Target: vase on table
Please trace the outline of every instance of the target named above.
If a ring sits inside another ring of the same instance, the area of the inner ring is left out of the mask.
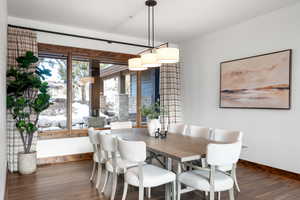
[[[147,124],[148,132],[151,137],[155,137],[155,133],[158,128],[161,128],[160,120],[158,119],[147,119]]]

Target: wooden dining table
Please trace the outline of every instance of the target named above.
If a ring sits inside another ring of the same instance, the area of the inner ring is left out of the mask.
[[[159,154],[177,161],[182,162],[197,160],[206,155],[206,150],[207,144],[211,142],[204,138],[200,138],[182,135],[170,133],[168,133],[166,138],[162,139],[160,138],[150,137],[146,128],[133,128],[131,129],[127,129],[109,130],[110,133],[119,137],[125,140],[136,141],[142,141],[146,143],[147,149],[148,151]]]
[[[157,154],[162,155],[165,159],[165,168],[168,170],[172,170],[172,161],[176,161],[177,167],[176,173],[178,177],[181,172],[181,164],[184,162],[199,160],[201,157],[205,157],[206,153],[206,147],[211,141],[204,138],[194,137],[176,134],[172,133],[168,133],[166,138],[162,139],[160,138],[150,137],[146,128],[134,128],[130,129],[125,129],[105,130],[103,131],[119,137],[125,140],[134,141],[141,141],[145,142],[147,147],[147,151]],[[169,200],[171,195],[171,188],[167,183],[166,188],[165,199]]]

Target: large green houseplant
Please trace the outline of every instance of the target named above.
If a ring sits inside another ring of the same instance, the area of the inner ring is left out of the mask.
[[[10,68],[7,72],[7,108],[11,116],[15,121],[17,130],[19,131],[24,149],[24,152],[19,153],[18,159],[19,173],[26,174],[33,173],[36,169],[36,152],[31,151],[32,144],[35,133],[38,129],[37,125],[40,113],[46,109],[51,105],[50,98],[48,91],[48,83],[43,81],[45,77],[51,75],[49,69],[41,68],[37,67],[38,59],[32,52],[26,52],[25,56],[18,57],[16,60],[18,64],[16,67]]]

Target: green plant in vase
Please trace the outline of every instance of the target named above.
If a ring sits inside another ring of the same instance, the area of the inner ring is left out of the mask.
[[[34,134],[38,129],[37,125],[40,113],[45,110],[51,105],[50,98],[48,91],[48,83],[44,81],[46,76],[50,76],[51,74],[49,70],[41,67],[37,67],[38,59],[32,52],[28,51],[25,55],[17,58],[16,60],[18,64],[17,67],[9,69],[7,72],[7,109],[16,123],[16,127],[19,131],[24,149],[24,152],[19,154],[19,172],[24,174],[33,173],[36,169],[36,152],[32,152],[31,150]],[[28,169],[22,169],[25,165],[30,166]],[[28,164],[33,161],[32,165]]]
[[[162,128],[161,127],[159,119],[160,115],[163,113],[163,109],[161,106],[159,101],[158,101],[148,106],[143,106],[141,109],[141,114],[142,116],[147,118],[147,125],[148,131],[150,136],[155,136],[155,132],[158,128]]]
[[[145,117],[150,120],[153,119],[158,119],[162,113],[163,111],[163,110],[160,105],[160,102],[159,101],[155,102],[156,103],[149,105],[151,106],[146,106],[144,105],[141,109],[141,114],[144,118]]]

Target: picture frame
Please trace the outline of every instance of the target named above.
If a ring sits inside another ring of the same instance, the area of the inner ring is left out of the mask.
[[[291,81],[292,59],[292,49],[285,50],[259,55],[222,62],[220,64],[220,79],[219,102],[219,108],[257,109],[280,109],[289,110],[291,107]]]

